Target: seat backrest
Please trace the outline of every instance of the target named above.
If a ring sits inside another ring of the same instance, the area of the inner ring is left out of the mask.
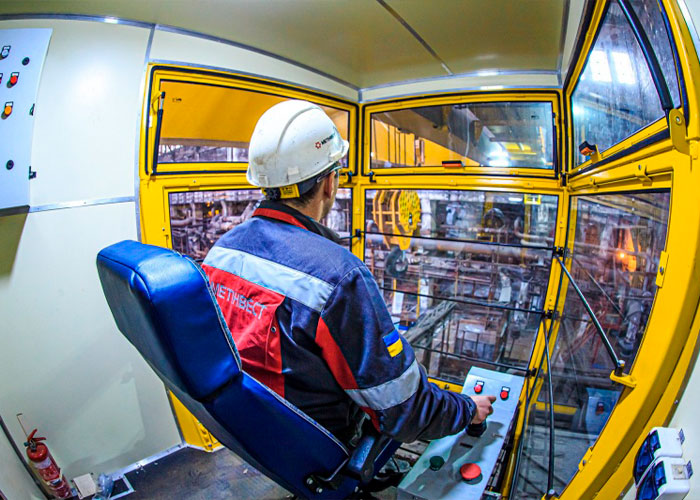
[[[233,340],[213,295],[207,279],[200,267],[190,259],[170,250],[130,241],[123,241],[103,249],[97,256],[98,272],[106,298],[119,329],[141,354],[170,390],[219,441],[265,474],[296,495],[308,498],[340,498],[352,492],[357,482],[346,478],[336,490],[326,489],[319,494],[308,489],[306,482],[309,476],[330,477],[345,464],[348,458],[348,450],[327,431],[289,403],[242,371],[240,359]]]

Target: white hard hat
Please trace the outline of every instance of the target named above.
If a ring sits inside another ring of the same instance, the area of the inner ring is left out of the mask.
[[[334,123],[320,107],[307,101],[297,100],[289,100],[277,104],[268,109],[259,119],[252,134],[249,147],[249,162],[246,179],[253,185],[263,188],[276,188],[293,185],[314,177],[322,173],[346,155],[349,147],[348,142],[342,139]]]

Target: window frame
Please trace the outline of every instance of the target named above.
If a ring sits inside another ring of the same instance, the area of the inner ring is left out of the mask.
[[[557,90],[530,89],[529,90],[505,90],[498,92],[478,92],[447,94],[427,97],[414,97],[375,102],[363,105],[361,110],[363,121],[361,166],[360,170],[362,177],[370,177],[371,183],[375,178],[406,175],[416,176],[441,175],[462,176],[538,178],[558,179],[561,172],[562,158],[561,154],[563,137],[562,126],[561,92]],[[372,114],[431,106],[466,104],[498,103],[500,102],[517,102],[550,103],[552,107],[553,168],[496,167],[474,166],[452,168],[440,166],[416,167],[399,167],[371,169],[371,132]]]
[[[348,140],[350,147],[348,154],[348,167],[340,171],[350,177],[357,174],[357,153],[355,145],[359,132],[359,106],[352,101],[269,79],[260,78],[228,72],[174,65],[150,64],[148,68],[148,82],[143,104],[139,162],[139,175],[141,179],[171,175],[230,174],[246,173],[247,162],[204,162],[156,163],[156,171],[153,170],[158,123],[157,102],[161,83],[170,82],[205,85],[247,91],[279,97],[307,100],[319,105],[331,107],[348,112]]]

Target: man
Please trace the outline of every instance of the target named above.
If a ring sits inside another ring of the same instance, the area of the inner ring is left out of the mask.
[[[409,344],[397,333],[374,278],[363,263],[338,243],[337,234],[316,222],[329,213],[338,190],[340,161],[348,152],[348,142],[342,139],[332,121],[318,106],[304,101],[293,100],[277,104],[261,115],[250,140],[248,182],[263,189],[266,197],[251,219],[225,234],[208,253],[203,265],[237,346],[246,371],[320,423],[342,441],[351,445],[366,414],[378,431],[405,443],[419,438],[434,439],[459,432],[469,424],[482,422],[492,411],[493,396],[468,397],[440,389],[428,381]]]

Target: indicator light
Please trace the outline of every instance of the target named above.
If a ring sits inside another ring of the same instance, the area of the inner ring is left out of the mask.
[[[13,72],[12,74],[11,72],[10,78],[8,82],[8,87],[11,87],[17,84],[19,77],[19,72]]]
[[[474,387],[474,391],[475,393],[479,394],[483,391],[484,381],[478,380],[480,381],[477,381]]]
[[[11,115],[13,108],[13,102],[6,102],[3,109],[3,115],[2,113],[3,118],[5,118]]]
[[[510,388],[504,386],[501,388],[500,397],[503,400],[507,400],[509,396]]]
[[[443,160],[442,162],[442,166],[446,168],[462,168],[464,167],[464,163],[460,160]]]

